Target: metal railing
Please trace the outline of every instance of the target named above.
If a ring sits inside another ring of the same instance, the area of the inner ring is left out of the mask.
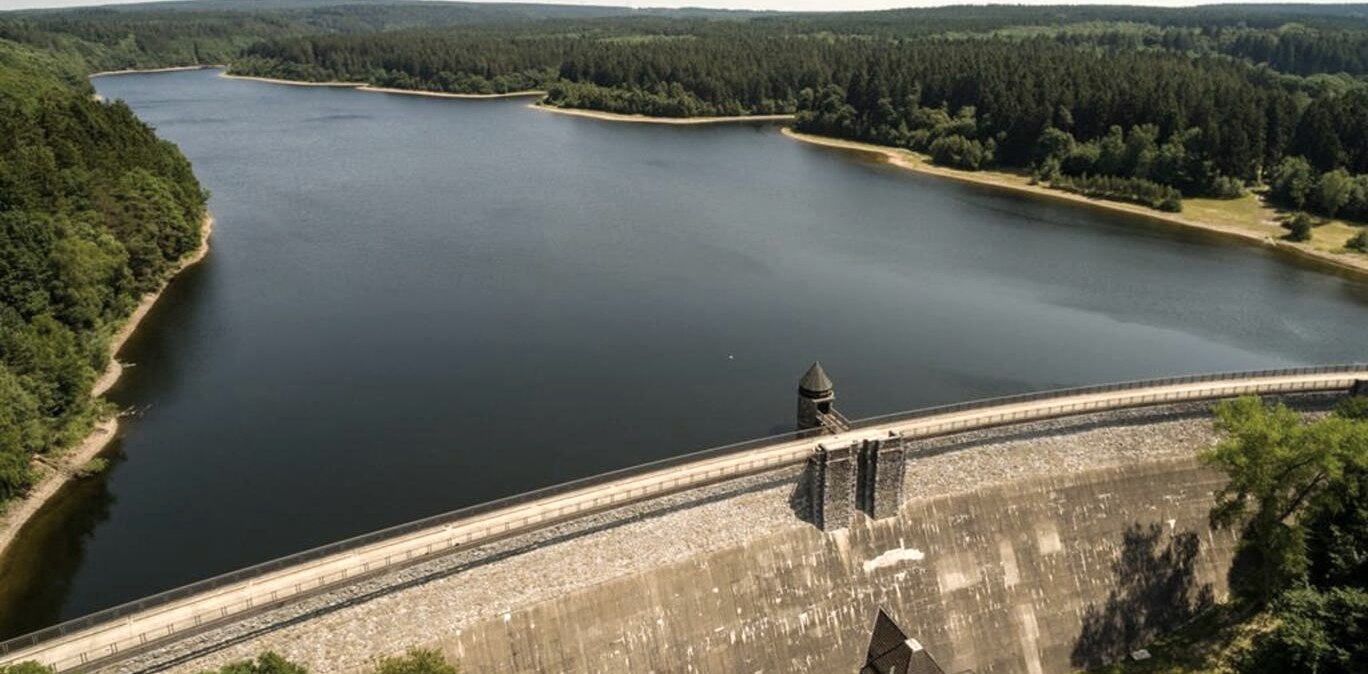
[[[1368,375],[1368,364],[1351,364],[1275,369],[1247,372],[1227,372],[1180,376],[1145,380],[1136,380],[1107,384],[1055,389],[996,397],[932,407],[866,418],[853,422],[852,429],[886,425],[933,416],[1059,397],[1070,397],[1144,388],[1154,388],[1197,383],[1324,374],[1357,374]]]
[[[961,419],[938,424],[918,425],[916,420],[974,411],[978,406],[947,405],[931,414],[915,413],[901,413],[863,420],[855,424],[854,429],[893,426],[911,438],[925,438],[1004,425],[1105,411],[1111,411],[1176,403],[1236,397],[1245,395],[1292,394],[1348,389],[1356,380],[1352,375],[1368,376],[1368,366],[1347,366],[1360,369],[1301,374],[1349,374],[1342,380],[1318,380],[1289,383],[1253,383],[1237,386],[1231,385],[1128,396],[1120,395],[1097,400],[1018,410],[1000,414]],[[1148,388],[1142,381],[1103,387],[1057,390],[1058,397],[1071,398],[1104,393]],[[1029,394],[995,399],[999,402],[985,409],[1018,405],[1057,396]],[[1168,381],[1167,386],[1214,381],[1228,382],[1233,380],[1195,379],[1191,381]]]
[[[782,434],[718,447],[592,476],[449,512],[329,544],[214,577],[78,618],[0,643],[0,658],[80,632],[123,629],[127,624],[120,619],[161,607],[171,607],[175,602],[250,581],[259,581],[262,596],[250,595],[239,601],[217,604],[206,610],[159,626],[156,632],[127,636],[52,664],[60,671],[75,668],[233,618],[286,603],[291,599],[316,593],[350,579],[408,565],[430,557],[526,533],[592,513],[798,463],[806,459],[810,445],[783,446],[825,435],[821,429]],[[1011,423],[1098,411],[1249,394],[1292,393],[1346,388],[1357,379],[1368,377],[1368,365],[1358,364],[1187,376],[1064,389],[1000,397],[881,416],[854,422],[851,430],[900,425],[912,437],[925,437]],[[295,566],[301,571],[336,556],[376,546],[387,543],[404,549],[385,555],[382,562],[343,567],[291,585],[266,589],[270,575]],[[1108,393],[1220,382],[1222,386],[1115,396],[1084,402],[1067,402],[976,416],[963,413],[1015,406],[1051,398],[1070,399]],[[537,501],[536,513],[479,527],[480,521]],[[1257,381],[1273,378],[1343,374],[1344,378],[1281,383]],[[635,479],[670,469],[682,469],[679,475],[638,486]],[[735,458],[763,447],[775,450],[715,467],[708,465],[714,459]],[[619,486],[601,495],[571,495],[613,483]],[[948,414],[963,417],[941,423],[917,424]],[[1249,381],[1248,385],[1229,386],[1237,381]],[[559,500],[572,502],[552,507]]]
[[[842,433],[851,430],[851,422],[841,413],[835,409],[831,409],[827,412],[818,412],[817,417],[822,429],[834,433]]]
[[[508,508],[715,457],[741,453],[753,449],[820,436],[824,431],[819,429],[779,434],[721,446],[578,479],[454,510],[327,544],[205,579],[96,612],[0,642],[0,656],[106,623],[185,598],[269,574],[280,570],[450,523],[473,518]]]

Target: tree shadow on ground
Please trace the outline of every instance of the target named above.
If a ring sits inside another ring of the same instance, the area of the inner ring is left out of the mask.
[[[1071,664],[1077,667],[1095,668],[1120,659],[1154,639],[1161,632],[1179,626],[1213,603],[1213,590],[1209,583],[1198,585],[1194,571],[1201,541],[1195,532],[1184,532],[1167,535],[1160,524],[1144,526],[1137,523],[1128,527],[1123,536],[1120,558],[1113,565],[1113,587],[1105,603],[1089,606],[1084,615],[1080,634],[1071,654]]]

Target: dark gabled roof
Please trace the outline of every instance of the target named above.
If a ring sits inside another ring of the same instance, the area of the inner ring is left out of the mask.
[[[814,363],[800,381],[799,385],[800,389],[815,393],[821,393],[831,391],[834,385],[818,361]]]
[[[881,608],[874,625],[864,667],[860,670],[862,674],[944,674],[943,670],[930,655],[916,640],[909,638]]]
[[[905,643],[908,638],[887,614],[884,610],[880,609],[877,615],[867,653],[866,662],[871,663],[896,650]]]

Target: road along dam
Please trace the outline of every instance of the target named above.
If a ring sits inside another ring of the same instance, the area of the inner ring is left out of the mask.
[[[1118,657],[1224,595],[1234,536],[1207,526],[1207,512],[1223,477],[1199,466],[1194,455],[1217,441],[1209,413],[1212,401],[1244,395],[1273,396],[1311,412],[1327,409],[1351,390],[1368,394],[1368,364],[1175,378],[1039,393],[930,409],[849,423],[830,409],[830,391],[810,391],[811,371],[800,389],[801,431],[642,466],[442,515],[313,550],[135,602],[0,644],[0,663],[37,660],[63,671],[194,672],[271,649],[318,672],[363,672],[375,657],[421,646],[439,649],[469,672],[858,672],[875,617],[882,608],[948,672],[1065,672]]]

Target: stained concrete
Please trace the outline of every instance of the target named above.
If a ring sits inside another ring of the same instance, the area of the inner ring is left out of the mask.
[[[1203,596],[1220,597],[1233,538],[1205,530],[1209,494],[1222,478],[1197,468],[1193,455],[1217,440],[1205,402],[1144,409],[1113,411],[907,442],[903,492],[909,500],[896,517],[876,524],[855,513],[851,529],[827,535],[795,515],[812,512],[807,476],[795,468],[603,513],[582,522],[432,561],[269,611],[101,668],[110,674],[153,671],[190,674],[271,649],[320,673],[367,671],[372,658],[423,645],[443,647],[469,671],[850,672],[857,671],[876,605],[882,605],[950,671],[1065,672],[1100,655],[1117,656],[1162,625],[1173,625]],[[1315,401],[1315,410],[1334,404],[1332,395]]]
[[[330,672],[352,669],[357,659],[396,651],[428,632],[449,633],[485,618],[466,604],[475,577],[459,569],[494,563],[503,571],[484,567],[492,584],[508,588],[496,596],[521,608],[604,581],[725,549],[767,532],[795,525],[802,513],[811,513],[810,492],[801,482],[786,500],[793,510],[783,522],[771,519],[779,498],[744,507],[739,500],[722,503],[723,517],[705,513],[706,508],[671,511],[650,526],[632,517],[641,505],[709,491],[709,486],[769,475],[749,472],[768,466],[781,473],[813,452],[812,440],[802,439],[714,457],[499,510],[488,515],[436,526],[145,610],[113,623],[103,623],[10,654],[11,659],[39,658],[66,668],[81,668],[93,656],[98,668],[119,671],[161,670],[166,664],[219,659],[255,645],[284,642],[293,650],[314,651],[309,661]],[[1300,398],[1337,398],[1355,383],[1346,370],[1264,373],[1210,380],[1169,382],[1010,401],[989,408],[953,409],[834,433],[822,443],[847,447],[894,432],[913,439],[904,444],[916,464],[904,473],[905,494],[926,499],[940,490],[986,490],[1000,479],[1015,481],[1031,475],[1061,475],[1100,467],[1114,461],[1193,451],[1212,441],[1191,442],[1212,431],[1210,421],[1196,423],[1211,399],[1237,394],[1272,393]],[[607,549],[618,559],[608,576],[577,576],[583,564],[574,548],[586,546],[600,560]],[[523,545],[567,526],[602,533],[581,538],[553,536],[564,542],[540,549]],[[1062,551],[1064,541],[1057,527],[1039,526],[1041,553]],[[503,537],[496,534],[570,512],[590,514]],[[1030,643],[1041,637],[1034,614],[1019,610]],[[383,615],[385,602],[406,614],[400,622]],[[1111,630],[1129,639],[1139,629],[1130,622]],[[610,531],[597,528],[603,514],[617,522]],[[956,586],[973,585],[968,574],[950,578]],[[1129,588],[1140,598],[1152,597],[1153,588]],[[1187,420],[1176,425],[1155,420],[1174,415]],[[336,636],[357,637],[340,649]],[[1199,548],[1185,544],[1189,563]],[[522,554],[503,556],[510,543]],[[336,624],[343,632],[331,633],[323,624]],[[553,565],[533,572],[538,563]]]
[[[811,464],[809,489],[813,506],[810,521],[823,530],[834,531],[848,527],[855,514],[857,491],[858,447],[838,444],[830,446],[823,444],[814,452]]]
[[[893,519],[875,522],[858,515],[851,529],[831,535],[807,526],[758,537],[740,546],[606,583],[477,623],[430,642],[467,669],[485,674],[535,672],[857,672],[877,608],[883,607],[950,672],[1011,673],[1067,672],[1099,657],[1119,655],[1147,638],[1160,619],[1174,623],[1199,603],[1223,596],[1234,537],[1206,527],[1212,492],[1223,478],[1188,459],[1037,479],[977,493],[910,503]]]
[[[906,455],[904,438],[897,434],[890,434],[889,438],[863,441],[860,453],[860,468],[857,500],[859,508],[872,519],[879,520],[896,516],[903,501],[904,472]]]

